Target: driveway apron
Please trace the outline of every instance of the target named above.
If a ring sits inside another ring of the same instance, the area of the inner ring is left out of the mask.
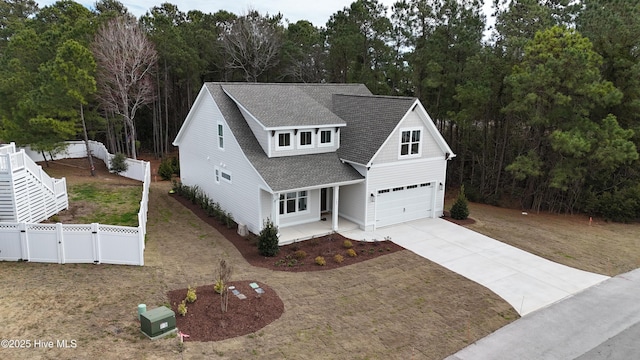
[[[589,360],[638,359],[640,354],[637,342],[640,330],[640,269],[615,277],[573,296],[513,322],[451,356],[446,360],[470,360],[481,359],[504,360],[519,359],[523,360],[556,359],[566,359]]]
[[[522,316],[547,306],[608,279],[609,277],[576,269],[547,260],[445,220],[441,219],[423,219],[382,228],[372,231],[353,230],[342,233],[346,237],[366,241],[390,239],[395,243],[421,256],[488,288],[505,300]]]

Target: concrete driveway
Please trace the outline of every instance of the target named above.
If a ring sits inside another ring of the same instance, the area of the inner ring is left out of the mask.
[[[508,302],[522,316],[547,306],[608,279],[608,277],[568,267],[534,255],[442,219],[424,219],[386,227],[370,232],[355,230],[341,232],[344,236],[358,240],[383,240],[389,236],[393,242],[413,252],[488,288]]]

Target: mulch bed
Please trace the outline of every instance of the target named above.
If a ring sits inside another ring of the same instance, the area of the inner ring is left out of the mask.
[[[205,213],[199,206],[178,195],[170,195],[204,221],[215,228],[238,249],[247,262],[254,266],[279,271],[289,271],[294,272],[327,270],[350,265],[380,256],[404,250],[404,248],[390,241],[365,242],[348,239],[337,233],[282,246],[277,257],[266,257],[259,254],[257,247],[257,239],[254,234],[245,239],[238,235],[235,227],[230,229]],[[346,254],[347,249],[343,247],[344,240],[350,240],[358,256],[350,257]],[[326,265],[320,266],[315,263],[315,258],[322,255],[325,259]],[[302,259],[296,259],[294,253],[299,250],[303,251],[308,255]],[[342,255],[343,260],[340,264],[333,259],[336,254]]]
[[[449,211],[444,211],[444,215],[442,218],[455,224],[463,226],[470,225],[476,223],[476,220],[469,218],[462,220],[458,220],[451,217]]]
[[[263,283],[251,281],[231,281],[229,285],[234,286],[239,293],[245,295],[247,299],[241,299],[234,295],[230,289],[228,296],[227,311],[223,313],[221,307],[221,295],[215,292],[213,284],[196,288],[196,301],[192,303],[187,303],[187,312],[184,317],[178,314],[177,308],[181,301],[186,298],[187,289],[169,291],[168,296],[172,309],[176,315],[176,325],[180,332],[190,336],[183,341],[217,341],[253,333],[279,318],[284,313],[284,304],[275,292],[270,287]],[[260,295],[248,284],[255,283],[265,292]]]

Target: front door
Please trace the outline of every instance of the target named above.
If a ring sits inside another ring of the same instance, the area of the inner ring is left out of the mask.
[[[320,207],[321,212],[325,212],[328,211],[327,206],[327,190],[326,188],[322,188],[320,192],[320,197],[321,209]]]

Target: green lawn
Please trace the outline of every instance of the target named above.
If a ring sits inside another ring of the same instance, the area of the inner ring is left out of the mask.
[[[97,223],[113,225],[130,226],[138,226],[138,221],[137,216],[142,193],[142,186],[105,184],[95,183],[87,183],[68,186],[68,191],[70,207],[78,209],[74,219],[76,223]]]

